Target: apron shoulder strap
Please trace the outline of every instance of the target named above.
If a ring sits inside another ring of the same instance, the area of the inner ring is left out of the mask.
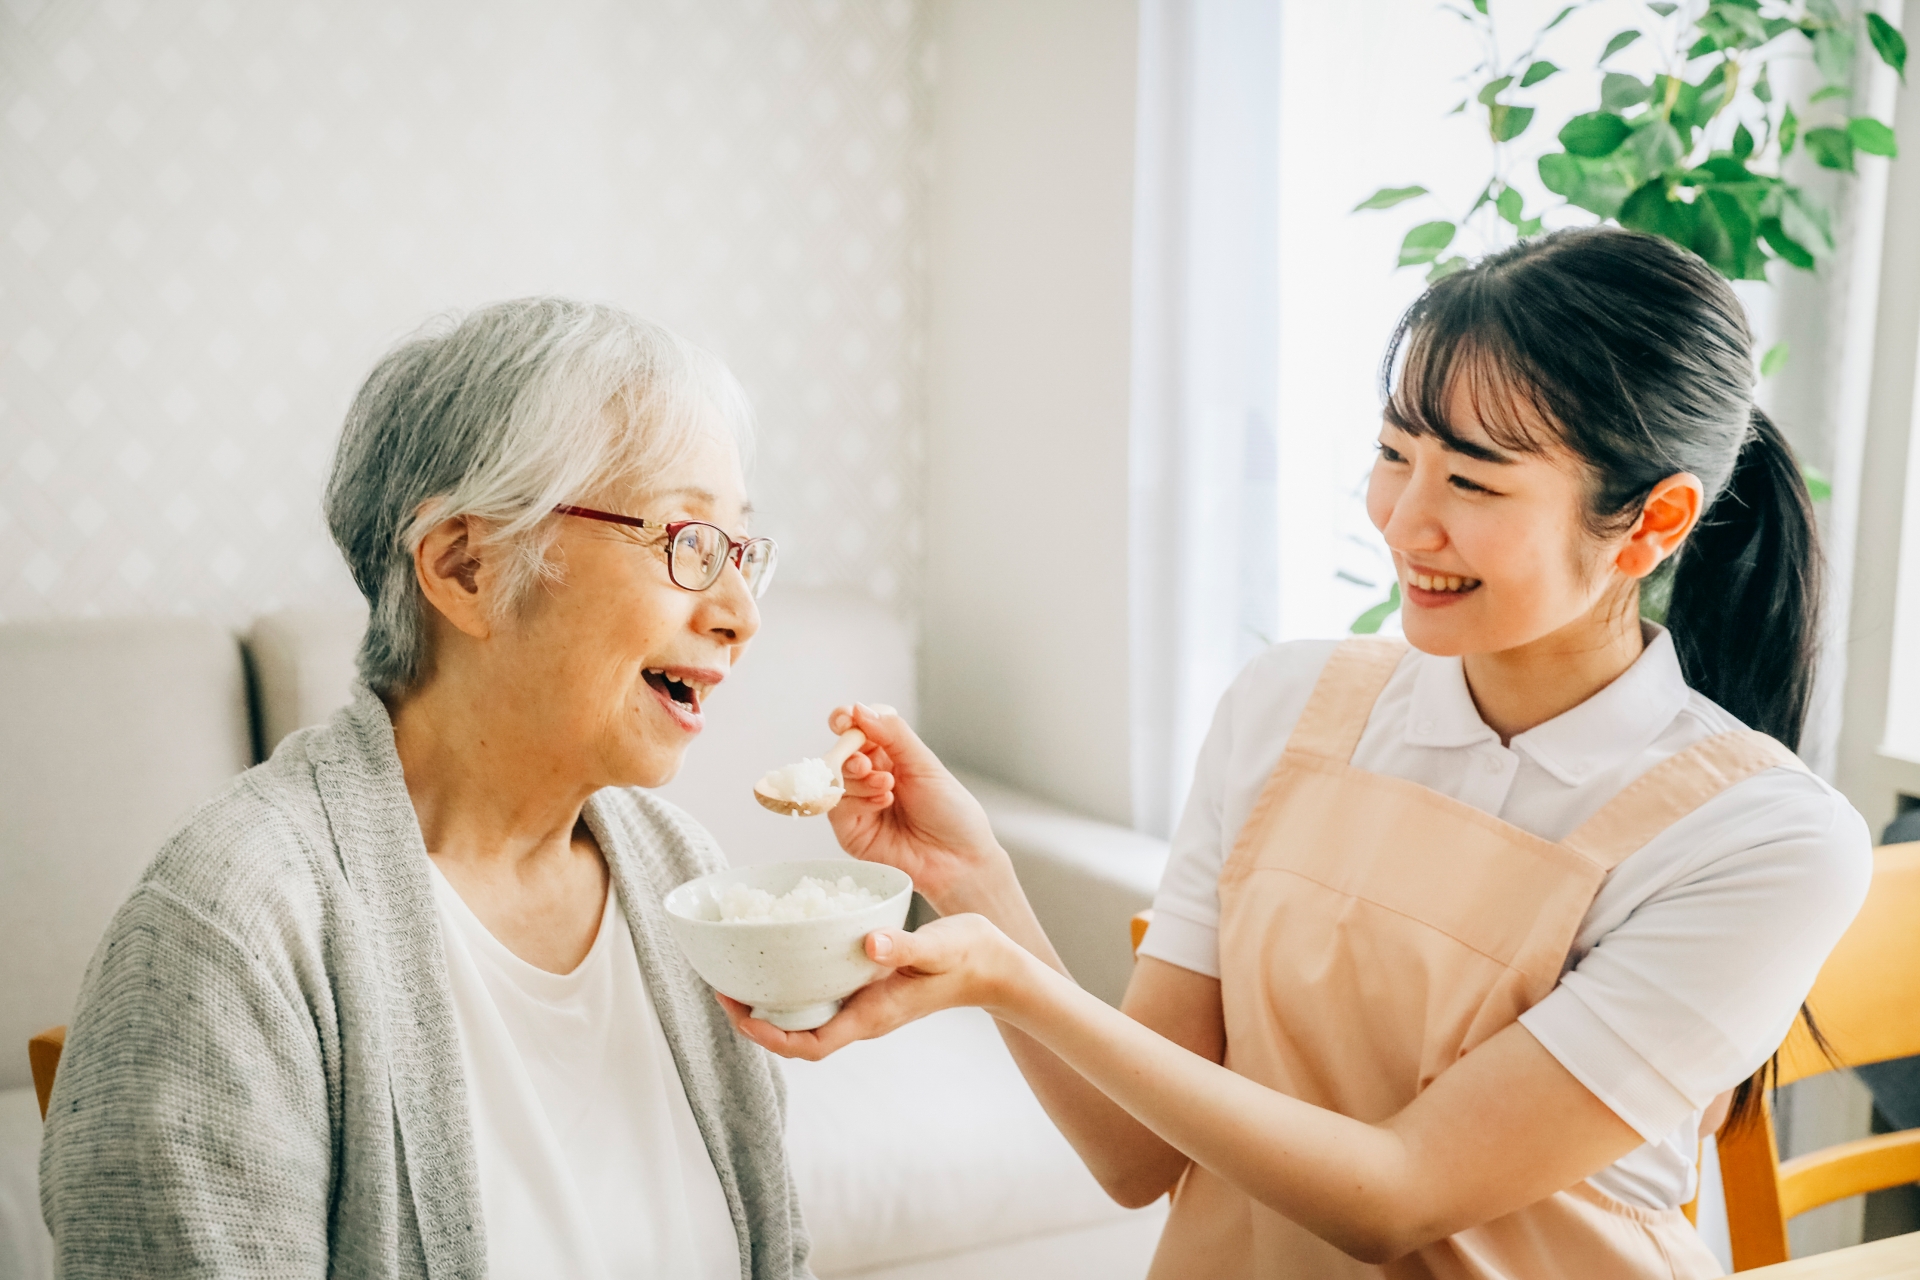
[[[1768,768],[1785,767],[1807,772],[1805,764],[1778,740],[1754,730],[1741,729],[1710,737],[1656,765],[1634,781],[1566,838],[1563,844],[1608,872],[1660,833],[1726,789]]]
[[[1374,705],[1408,648],[1407,642],[1389,637],[1357,637],[1342,641],[1327,661],[1286,744],[1284,754],[1314,756],[1341,763],[1349,761],[1361,737]]]

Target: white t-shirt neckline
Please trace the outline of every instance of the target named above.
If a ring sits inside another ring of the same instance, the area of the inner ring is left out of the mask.
[[[671,1275],[703,1280],[731,1280],[740,1274],[739,1243],[728,1202],[694,1117],[642,972],[616,889],[609,883],[599,929],[582,962],[567,974],[553,974],[521,959],[489,932],[435,865],[430,870],[462,1052],[487,1242],[489,1276],[496,1280],[527,1280],[554,1275],[609,1280]]]

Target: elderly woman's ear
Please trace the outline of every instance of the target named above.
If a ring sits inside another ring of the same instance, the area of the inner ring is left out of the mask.
[[[436,611],[458,630],[475,639],[488,639],[493,623],[492,596],[497,584],[497,568],[485,555],[486,523],[468,515],[440,521],[422,539],[415,552],[415,572],[421,591]]]

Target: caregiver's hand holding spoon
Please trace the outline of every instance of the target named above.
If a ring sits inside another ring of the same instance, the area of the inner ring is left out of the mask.
[[[944,915],[976,910],[1006,927],[999,913],[1018,904],[1014,914],[1031,918],[1007,854],[996,841],[984,810],[892,708],[857,705],[835,708],[828,723],[836,733],[861,732],[866,740],[841,769],[846,798],[828,813],[840,845],[856,858],[893,865],[911,876],[917,889]]]

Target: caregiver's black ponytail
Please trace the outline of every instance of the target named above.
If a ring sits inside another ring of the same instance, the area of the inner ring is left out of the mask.
[[[1437,281],[1402,318],[1381,371],[1387,418],[1405,431],[1458,442],[1448,417],[1462,394],[1495,444],[1522,453],[1564,444],[1587,466],[1586,524],[1598,536],[1618,535],[1636,522],[1655,484],[1682,471],[1699,477],[1708,502],[1703,517],[1676,557],[1642,585],[1642,606],[1668,626],[1688,685],[1748,724],[1797,749],[1805,726],[1815,674],[1821,593],[1821,561],[1811,506],[1799,468],[1780,430],[1754,406],[1753,341],[1743,310],[1728,284],[1699,257],[1657,237],[1609,226],[1540,236]],[[1776,1064],[1770,1062],[1734,1092],[1730,1124],[1754,1119]]]
[[[1740,451],[1731,480],[1677,556],[1665,614],[1688,684],[1743,721],[1793,747],[1799,745],[1812,696],[1821,590],[1821,568],[1813,513],[1802,472],[1781,432],[1762,411],[1752,410],[1752,433]]]

